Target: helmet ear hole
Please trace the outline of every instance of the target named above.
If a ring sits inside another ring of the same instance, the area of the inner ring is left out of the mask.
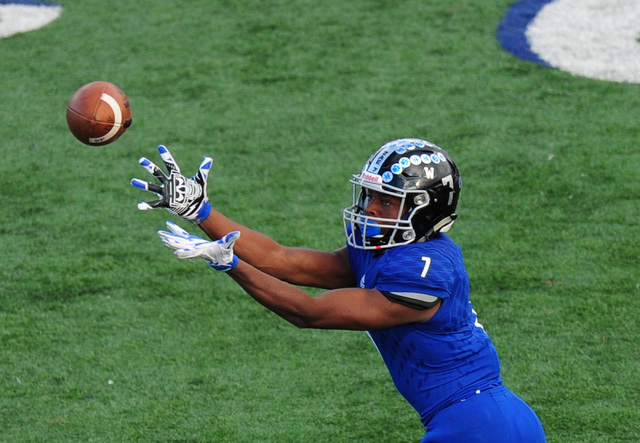
[[[428,205],[430,201],[430,198],[428,194],[424,193],[425,194],[420,194],[415,196],[413,200],[414,205],[417,206]]]
[[[415,231],[412,229],[408,230],[407,230],[402,233],[402,239],[405,241],[409,242],[415,239]]]

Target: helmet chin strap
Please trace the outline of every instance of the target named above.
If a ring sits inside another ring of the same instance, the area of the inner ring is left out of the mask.
[[[449,231],[455,221],[456,216],[448,216],[443,220],[444,224],[440,223],[435,226],[434,230],[445,233]]]
[[[442,219],[442,220],[437,223],[422,237],[415,242],[423,242],[428,240],[436,233],[441,232],[445,233],[449,231],[455,221],[457,214],[452,214]]]

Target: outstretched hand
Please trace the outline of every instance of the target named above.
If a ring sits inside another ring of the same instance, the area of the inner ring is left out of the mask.
[[[173,249],[176,256],[181,259],[186,259],[203,258],[213,268],[218,271],[227,272],[236,267],[238,263],[238,259],[233,250],[234,244],[240,236],[240,231],[234,231],[229,233],[217,241],[209,241],[193,235],[180,227],[171,221],[167,221],[166,225],[171,232],[161,230],[157,232],[166,247]]]
[[[207,179],[214,160],[210,157],[205,157],[200,166],[197,174],[191,178],[185,177],[181,172],[180,168],[170,152],[165,146],[159,145],[158,150],[167,170],[168,176],[155,164],[143,156],[138,162],[159,181],[160,185],[134,178],[131,182],[132,186],[157,194],[160,198],[154,201],[140,202],[137,207],[141,210],[147,210],[159,208],[164,208],[190,222],[199,224],[210,214],[211,206],[208,200],[207,189]]]

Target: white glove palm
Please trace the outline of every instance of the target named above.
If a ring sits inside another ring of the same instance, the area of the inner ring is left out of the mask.
[[[236,267],[238,263],[238,259],[233,250],[233,246],[240,236],[240,231],[234,231],[229,233],[217,241],[209,241],[190,234],[171,221],[165,222],[171,232],[163,231],[157,231],[164,245],[176,251],[174,253],[179,259],[186,259],[203,258],[213,268],[219,271],[226,272]]]

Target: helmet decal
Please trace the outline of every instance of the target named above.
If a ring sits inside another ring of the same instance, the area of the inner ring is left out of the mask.
[[[427,147],[438,148],[435,144],[419,139],[401,139],[399,140],[391,141],[380,148],[369,160],[364,166],[363,171],[367,171],[373,173],[378,173],[382,166],[391,155],[397,154],[401,155],[413,150]]]
[[[364,170],[361,174],[362,179],[370,182],[377,183],[381,183],[383,180],[381,175],[370,173]]]
[[[435,179],[435,168],[431,167],[425,167],[424,170],[426,178],[431,180]]]
[[[388,148],[382,149],[372,158],[370,160],[365,166],[363,170],[371,173],[377,174],[382,166],[385,162],[389,156],[395,152],[395,146],[389,146]]]

